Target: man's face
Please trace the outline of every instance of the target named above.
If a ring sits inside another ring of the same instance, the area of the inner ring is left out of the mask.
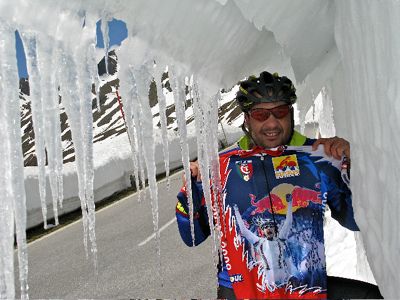
[[[264,236],[269,240],[272,240],[273,239],[275,235],[275,231],[274,227],[270,226],[267,226],[267,227],[263,229]]]
[[[245,120],[248,129],[255,143],[259,146],[266,148],[274,148],[278,146],[283,145],[289,142],[289,139],[292,133],[291,119],[292,117],[290,111],[286,116],[280,119],[271,114],[267,120],[263,121],[259,121],[252,118],[249,114],[245,114]],[[252,109],[260,108],[271,109],[285,104],[285,102],[281,101],[280,102],[266,103],[260,103],[253,106]]]

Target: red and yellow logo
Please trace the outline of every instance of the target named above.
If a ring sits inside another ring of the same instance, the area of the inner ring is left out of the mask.
[[[286,214],[288,205],[286,199],[286,194],[291,194],[293,203],[292,204],[292,211],[294,212],[300,208],[304,208],[309,206],[311,202],[315,204],[322,204],[321,193],[319,190],[314,190],[286,183],[282,183],[271,190],[270,194],[260,199],[256,199],[256,196],[252,194],[249,194],[251,204],[254,208],[250,215],[254,215],[263,213],[267,210],[272,214],[271,203],[272,203],[274,212],[278,214]]]
[[[274,157],[272,159],[274,169],[276,178],[278,179],[290,177],[299,176],[300,174],[299,166],[298,164],[297,157],[294,153],[293,155]]]

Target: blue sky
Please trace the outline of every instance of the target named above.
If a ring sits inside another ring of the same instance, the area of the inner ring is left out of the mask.
[[[114,19],[109,23],[109,28],[110,46],[115,45],[120,45],[123,40],[127,37],[127,30],[126,23],[120,20]],[[23,47],[22,41],[18,33],[17,30],[15,34],[16,38],[17,61],[19,77],[22,78],[27,78],[28,76],[26,65],[25,53]],[[97,44],[96,47],[100,48],[104,48],[103,37],[101,33],[101,23],[99,20],[96,25]]]

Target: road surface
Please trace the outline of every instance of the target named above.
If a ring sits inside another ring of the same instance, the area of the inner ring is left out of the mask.
[[[161,270],[163,285],[157,274],[158,265],[155,240],[152,236],[153,228],[150,199],[147,195],[143,201],[139,203],[137,193],[96,212],[96,233],[98,253],[98,274],[96,277],[92,258],[86,259],[83,243],[83,234],[82,221],[76,222],[33,242],[28,245],[29,265],[29,295],[31,299],[40,298],[61,298],[65,299],[90,298],[216,298],[216,279],[211,253],[211,238],[196,248],[189,248],[181,241],[175,220],[176,195],[181,185],[181,173],[176,173],[171,178],[171,187],[168,193],[166,180],[159,182],[159,223],[162,228],[161,237]],[[16,279],[16,289],[19,290],[19,283]]]

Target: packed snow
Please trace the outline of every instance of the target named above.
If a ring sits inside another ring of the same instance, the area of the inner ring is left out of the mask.
[[[352,180],[353,200],[357,222],[361,230],[356,239],[358,248],[364,242],[367,256],[377,283],[384,297],[397,298],[396,283],[400,282],[399,274],[396,270],[400,241],[398,237],[400,204],[395,200],[399,164],[395,154],[400,147],[400,139],[395,129],[400,116],[399,93],[400,39],[396,31],[400,18],[400,1],[357,0],[353,1],[289,0],[251,1],[243,0],[169,1],[143,0],[131,2],[119,1],[65,1],[43,0],[37,4],[24,0],[0,2],[0,50],[1,98],[10,100],[2,109],[1,132],[3,142],[0,149],[4,161],[1,174],[3,200],[1,204],[1,249],[7,259],[1,261],[0,298],[14,298],[12,237],[15,223],[19,254],[19,262],[22,298],[27,298],[25,235],[26,217],[23,166],[19,137],[18,92],[14,32],[18,30],[23,40],[28,63],[36,135],[40,199],[46,198],[45,147],[47,151],[53,209],[55,216],[61,193],[69,194],[60,164],[60,131],[53,117],[59,113],[54,106],[58,99],[58,88],[68,114],[76,153],[76,167],[86,244],[90,240],[90,252],[96,262],[94,199],[95,158],[92,141],[92,83],[98,84],[96,53],[95,45],[96,22],[102,18],[102,32],[107,33],[107,21],[114,17],[126,21],[129,37],[120,47],[119,65],[131,75],[121,77],[121,89],[125,83],[126,101],[137,99],[134,106],[143,112],[135,118],[129,133],[133,162],[142,154],[146,165],[139,165],[137,172],[143,181],[145,169],[151,186],[154,222],[154,228],[157,232],[157,191],[155,185],[155,137],[145,117],[150,115],[144,87],[157,72],[150,71],[154,62],[162,69],[172,65],[179,86],[184,86],[184,78],[194,75],[202,103],[215,103],[211,99],[222,88],[230,88],[240,79],[263,70],[277,71],[296,81],[300,127],[304,129],[306,115],[321,90],[323,107],[319,125],[321,134],[336,134],[348,139],[352,146]],[[216,169],[216,133],[211,131],[198,138],[211,143],[207,167],[212,171]],[[365,266],[364,258],[361,249],[357,255],[357,266]],[[207,113],[212,123],[216,120],[216,108]],[[136,130],[142,122],[146,132]],[[168,153],[165,141],[161,153]],[[106,37],[104,49],[110,49]],[[185,103],[185,96],[175,100]],[[182,163],[187,164],[188,159],[186,153]],[[144,146],[148,151],[140,153]],[[160,84],[161,78],[154,78]]]

